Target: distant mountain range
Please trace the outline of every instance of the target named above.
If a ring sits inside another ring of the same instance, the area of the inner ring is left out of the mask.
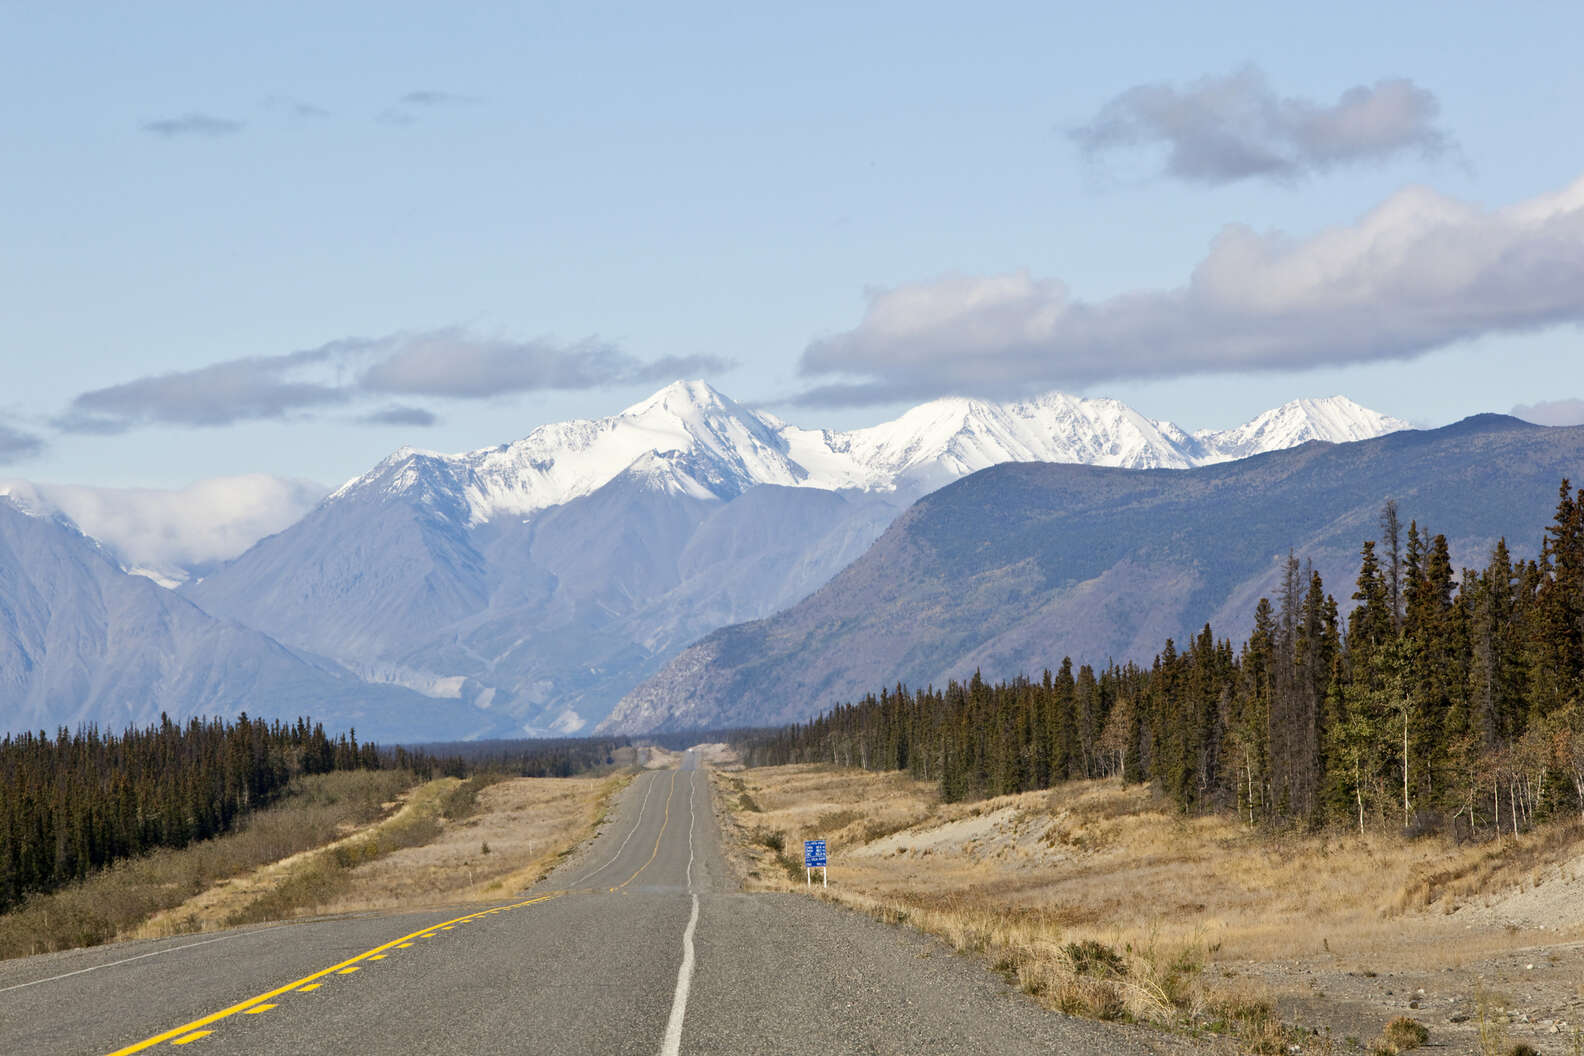
[[[285,718],[309,711],[332,728],[380,729],[413,739],[433,739],[489,729],[490,720],[458,709],[441,716],[423,696],[396,687],[365,684],[336,664],[292,650],[259,632],[209,615],[191,602],[143,577],[125,574],[95,543],[62,518],[24,514],[12,502],[0,498],[0,699],[3,731],[45,730],[91,722],[113,729],[158,721],[162,711],[177,719],[199,713],[235,715],[240,712]]]
[[[358,700],[386,699],[402,721],[382,725],[377,707],[356,705],[360,731],[388,738],[414,728],[407,702],[426,703],[425,729],[443,725],[455,736],[570,733],[590,729],[639,683],[692,642],[722,626],[768,616],[800,601],[857,558],[915,498],[978,469],[1010,461],[1059,460],[1131,468],[1189,468],[1316,440],[1348,442],[1404,426],[1342,398],[1294,401],[1234,430],[1191,433],[1113,402],[1054,394],[1019,404],[940,399],[880,426],[844,432],[799,428],[739,405],[701,382],[675,383],[612,418],[545,425],[514,443],[453,456],[404,448],[329,496],[305,517],[167,597],[223,627],[246,629],[334,683],[304,681],[285,706],[260,682],[249,695],[195,683],[178,693],[168,679],[140,694],[176,715],[247,708],[256,713],[347,712],[346,687],[360,687]],[[152,675],[126,680],[111,695],[89,676],[69,709],[55,696],[40,697],[67,722],[100,717],[115,724]],[[70,636],[48,645],[48,665],[94,672],[108,657]],[[0,642],[14,632],[15,615],[0,610]],[[112,573],[117,546],[108,543],[97,556]],[[215,646],[206,658],[224,667],[231,655]],[[0,554],[0,582],[17,573]]]
[[[179,489],[92,487],[0,479],[0,497],[10,497],[19,508],[46,516],[61,515],[97,542],[122,568],[171,588],[214,570],[225,561],[238,556],[259,539],[290,526],[312,510],[331,490],[316,483],[261,474],[209,478]]]
[[[1455,560],[1482,568],[1496,539],[1505,537],[1516,553],[1533,555],[1552,514],[1561,477],[1584,482],[1584,428],[1546,428],[1491,414],[1433,431],[1410,431],[1342,445],[1315,444],[1182,472],[1128,471],[1076,465],[1003,463],[928,494],[898,519],[866,554],[801,603],[770,618],[723,628],[687,649],[622,701],[600,729],[629,732],[723,725],[777,724],[809,717],[830,706],[902,681],[918,686],[982,672],[991,679],[1038,672],[1067,656],[1092,663],[1153,658],[1170,636],[1180,641],[1210,621],[1218,635],[1240,641],[1247,633],[1258,598],[1273,595],[1289,551],[1313,562],[1346,610],[1364,539],[1378,538],[1378,515],[1386,499],[1396,498],[1402,515],[1448,537]]]
[[[1406,422],[1373,412],[1343,397],[1295,400],[1234,429],[1189,433],[1167,421],[1148,419],[1115,399],[1082,399],[1055,392],[1031,401],[1002,404],[970,399],[940,399],[914,408],[893,421],[849,432],[801,428],[735,403],[704,382],[677,382],[613,417],[543,425],[515,443],[454,456],[403,449],[331,496],[330,503],[378,488],[389,494],[442,486],[452,497],[453,511],[474,526],[509,516],[522,518],[590,494],[626,472],[642,473],[661,491],[726,501],[759,484],[834,490],[923,492],[979,469],[1006,462],[1046,461],[1135,468],[1183,468],[1220,462],[1316,440],[1345,443],[1407,428]]]

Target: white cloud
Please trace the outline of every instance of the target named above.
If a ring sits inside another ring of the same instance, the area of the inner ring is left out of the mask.
[[[124,566],[155,571],[168,579],[184,579],[187,573],[236,557],[264,536],[284,530],[310,511],[331,489],[313,482],[254,474],[206,479],[181,489],[127,489],[0,481],[0,494],[13,494],[32,510],[65,514],[87,534],[101,542]]]
[[[236,134],[244,128],[243,122],[198,112],[191,112],[179,116],[149,121],[141,126],[143,131],[164,138],[218,138]]]
[[[1491,212],[1418,186],[1402,190],[1355,223],[1303,239],[1232,225],[1222,230],[1181,288],[1140,290],[1093,303],[1074,297],[1064,282],[1022,272],[986,277],[952,277],[869,292],[867,311],[856,328],[811,342],[800,361],[803,375],[833,379],[800,398],[811,403],[856,403],[953,392],[1013,393],[1042,387],[1228,371],[1281,370],[1410,358],[1463,339],[1584,321],[1584,178],[1562,190]]]
[[[1515,406],[1510,412],[1515,416],[1534,423],[1549,426],[1567,426],[1584,425],[1584,399],[1570,398]]]
[[[0,463],[7,463],[33,457],[41,453],[45,447],[43,441],[35,435],[0,423]]]
[[[1068,134],[1086,156],[1095,159],[1133,148],[1165,147],[1165,172],[1184,181],[1217,184],[1257,177],[1285,183],[1341,165],[1382,161],[1407,152],[1433,158],[1447,151],[1451,138],[1434,124],[1440,106],[1432,93],[1401,77],[1347,88],[1332,105],[1277,95],[1261,70],[1249,67],[1225,77],[1204,77],[1184,87],[1162,82],[1135,86],[1110,99],[1090,121]]]
[[[580,390],[727,370],[731,362],[710,356],[666,357],[646,362],[595,336],[571,343],[545,338],[523,340],[483,337],[457,327],[371,338],[347,338],[293,353],[232,359],[189,370],[147,376],[79,394],[54,424],[69,432],[111,434],[147,425],[223,426],[245,421],[289,418],[355,402],[393,396],[480,399],[538,390]],[[428,409],[404,405],[396,410],[373,411],[354,420],[367,424],[426,425],[437,420]]]

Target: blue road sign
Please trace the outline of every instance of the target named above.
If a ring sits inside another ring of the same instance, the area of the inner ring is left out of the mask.
[[[804,840],[804,846],[805,868],[826,867],[826,840]]]

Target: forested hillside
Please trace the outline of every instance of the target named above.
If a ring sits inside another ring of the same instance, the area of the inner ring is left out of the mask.
[[[88,727],[72,735],[63,729],[55,738],[25,734],[0,740],[0,911],[10,908],[29,893],[48,891],[119,859],[162,847],[178,847],[225,832],[239,817],[274,800],[296,775],[385,766],[432,768],[433,760],[400,752],[387,758],[372,744],[358,744],[354,733],[330,739],[321,726],[300,718],[295,724],[271,723],[244,715],[234,722],[195,719],[182,726],[165,719],[160,725],[110,736]]]
[[[940,784],[947,799],[961,799],[1042,788],[1070,779],[1110,776],[1154,784],[1188,811],[1232,811],[1254,823],[1519,831],[1560,812],[1584,811],[1584,495],[1565,480],[1537,559],[1517,561],[1501,539],[1482,569],[1455,569],[1445,537],[1411,521],[1403,530],[1395,503],[1386,504],[1375,539],[1363,542],[1355,582],[1341,604],[1312,569],[1290,557],[1280,593],[1257,604],[1251,636],[1238,648],[1206,627],[1183,648],[1169,639],[1153,663],[1074,668],[1070,660],[1036,680],[951,682],[944,690],[896,688],[832,710],[811,721],[742,742],[753,763],[824,761],[873,769],[903,769]]]
[[[1584,468],[1584,428],[1543,428],[1506,417],[1485,414],[1437,430],[1407,431],[1357,443],[1309,445],[1219,465],[1183,470],[1138,470],[1034,463],[998,465],[940,489],[911,506],[861,558],[799,604],[765,620],[726,627],[698,641],[625,699],[603,729],[628,733],[704,727],[773,726],[804,720],[884,684],[941,685],[979,670],[993,682],[1059,665],[1064,655],[1100,668],[1112,661],[1148,664],[1169,636],[1184,644],[1207,622],[1235,642],[1251,635],[1256,601],[1281,591],[1285,556],[1294,549],[1332,584],[1352,583],[1362,539],[1373,536],[1380,509],[1389,496],[1446,537],[1453,562],[1481,566],[1499,538],[1511,541],[1515,557],[1531,558],[1558,481]]]

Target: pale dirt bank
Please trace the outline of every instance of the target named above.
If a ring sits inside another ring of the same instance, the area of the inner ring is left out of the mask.
[[[1286,1021],[1322,1031],[1303,1051],[1323,1051],[1326,1031],[1335,1052],[1349,1051],[1348,1038],[1367,1046],[1394,1015],[1423,1021],[1440,1051],[1481,1052],[1480,1023],[1505,1046],[1524,1040],[1546,1055],[1584,1050],[1584,930],[1584,830],[1560,826],[1549,834],[1475,847],[1382,835],[1270,836],[1227,818],[1184,818],[1142,789],[1096,781],[970,804],[940,804],[935,787],[905,778],[815,767],[778,767],[717,776],[719,799],[736,843],[736,863],[750,885],[802,887],[802,871],[785,867],[761,840],[766,832],[780,833],[788,858],[800,855],[802,838],[826,838],[837,896],[934,920],[937,928],[979,913],[1019,922],[1018,941],[1055,950],[1091,939],[1118,950],[1198,950],[1203,957],[1196,996],[1185,997],[1172,1016],[1210,1021],[1218,995],[1252,993],[1270,996]]]

